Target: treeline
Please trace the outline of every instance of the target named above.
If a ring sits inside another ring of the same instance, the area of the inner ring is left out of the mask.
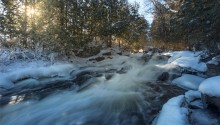
[[[0,34],[4,36],[4,38],[19,38],[19,44],[26,48],[31,48],[37,43],[42,45],[54,51],[58,51],[63,50],[68,51],[74,48],[85,48],[89,46],[93,42],[103,42],[107,47],[111,47],[113,43],[117,42],[118,46],[125,45],[129,45],[133,47],[141,47],[147,39],[147,33],[148,23],[143,17],[138,14],[138,4],[130,5],[127,0],[1,0],[1,9],[2,7],[0,18]]]
[[[179,44],[183,46],[191,48],[195,47],[198,51],[205,48],[209,48],[211,50],[215,51],[219,50],[220,42],[220,4],[219,0],[166,0],[162,2],[159,0],[151,0],[155,8],[154,19],[152,24],[151,31],[152,37],[154,42],[162,42],[167,44],[165,45],[173,45]]]

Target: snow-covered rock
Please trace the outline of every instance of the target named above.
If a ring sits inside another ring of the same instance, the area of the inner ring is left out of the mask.
[[[186,125],[188,123],[188,119],[187,116],[189,112],[188,112],[187,108],[183,107],[182,106],[183,103],[185,99],[184,100],[184,95],[179,95],[181,96],[174,97],[169,100],[168,101],[163,107],[157,119],[155,119],[154,124],[155,125]]]
[[[219,63],[219,62],[215,60],[211,60],[209,61],[205,64],[209,64],[218,65]]]
[[[218,65],[220,61],[220,55],[217,56],[212,58],[212,60],[208,61],[207,64],[209,64]]]
[[[186,92],[185,95],[186,101],[189,103],[197,99],[201,99],[201,93],[198,91],[194,91],[190,90]]]
[[[205,63],[201,62],[199,62],[199,57],[193,57],[195,58],[191,57],[182,57],[180,58],[179,58],[172,62],[172,64],[177,65],[181,67],[187,68],[191,68],[195,70],[203,72],[207,71],[207,67]]]
[[[182,76],[173,80],[172,83],[182,88],[189,90],[198,90],[198,88],[200,84],[204,79],[205,81],[205,79],[200,77],[188,74],[183,74]]]
[[[196,53],[189,51],[176,51],[178,52],[169,53],[165,53],[165,55],[170,55],[171,57],[168,61],[168,63],[172,63],[171,64],[179,66],[184,68],[188,68],[202,72],[203,72],[207,71],[207,67],[205,63],[201,62],[200,61],[200,53],[202,52],[196,52]]]
[[[202,92],[202,93],[207,95],[210,96],[220,97],[220,76],[214,76],[216,77],[212,77],[207,79],[203,81],[199,87],[199,91]]]
[[[186,101],[189,106],[194,108],[197,109],[203,109],[204,107],[203,103],[201,97],[202,99],[201,93],[198,91],[194,91],[190,90],[185,93],[185,97]]]
[[[23,68],[19,68],[10,72],[10,71],[5,73],[1,73],[0,80],[0,86],[3,88],[10,88],[15,86],[26,85],[26,86],[31,85],[36,85],[42,83],[52,83],[50,79],[60,80],[62,81],[63,80],[70,79],[70,72],[75,68],[73,65],[69,64],[57,64],[46,67],[44,66]]]
[[[189,91],[186,92],[185,95],[181,95],[176,97],[171,98],[167,103],[165,103],[158,117],[153,121],[153,125],[186,125],[190,124],[201,125],[219,125],[220,121],[219,116],[214,112],[212,110],[206,109],[202,101],[202,94],[200,93],[202,92],[189,90]]]

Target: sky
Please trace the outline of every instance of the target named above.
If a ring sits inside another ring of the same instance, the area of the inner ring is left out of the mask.
[[[131,3],[132,3],[136,2],[139,3],[140,7],[139,9],[139,13],[144,16],[147,21],[151,24],[153,20],[153,15],[150,13],[146,11],[148,11],[150,7],[146,5],[146,2],[144,2],[148,0],[127,0]]]

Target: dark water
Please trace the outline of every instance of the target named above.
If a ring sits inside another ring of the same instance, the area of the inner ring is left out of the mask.
[[[155,55],[147,64],[142,60],[131,58],[126,58],[120,63],[105,64],[105,68],[103,68],[103,64],[95,64],[94,66],[74,69],[71,73],[71,77],[78,78],[72,85],[71,80],[61,80],[55,84],[46,86],[33,89],[28,89],[23,86],[19,88],[11,90],[8,94],[9,100],[1,104],[0,111],[0,124],[3,125],[149,125],[161,108],[164,103],[170,98],[184,92],[177,87],[161,82],[157,81],[158,76],[164,71],[166,70],[165,65],[167,60],[159,58]],[[7,93],[0,96],[2,103],[7,96]],[[71,84],[60,84],[66,82]],[[27,86],[27,83],[23,84]],[[80,86],[76,86],[80,84]],[[83,71],[85,72],[78,72]]]

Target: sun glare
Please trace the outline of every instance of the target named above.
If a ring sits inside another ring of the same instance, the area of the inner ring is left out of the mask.
[[[32,7],[27,7],[27,16],[31,18],[34,17],[41,15],[40,14],[40,12],[36,9],[35,9]]]
[[[27,10],[26,15],[27,13],[28,18],[33,18],[40,15],[40,11],[37,9],[31,6],[27,6]],[[19,7],[19,9],[21,12],[25,12],[25,6],[23,5]]]

